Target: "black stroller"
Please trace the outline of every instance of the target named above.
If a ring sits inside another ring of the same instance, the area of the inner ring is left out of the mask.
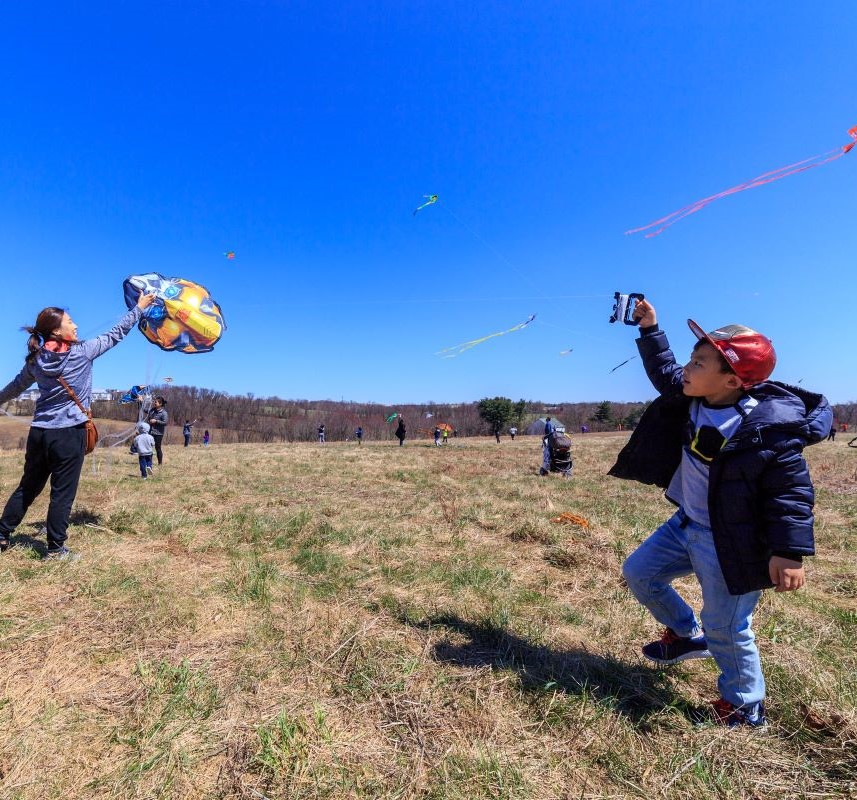
[[[550,472],[560,473],[566,478],[570,478],[573,470],[573,463],[571,455],[571,439],[560,432],[554,432],[543,440],[543,462],[539,475],[546,475]]]

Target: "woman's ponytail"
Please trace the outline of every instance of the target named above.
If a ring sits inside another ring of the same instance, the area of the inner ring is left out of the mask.
[[[22,329],[30,334],[27,344],[28,352],[26,358],[26,362],[32,362],[44,343],[53,337],[53,333],[62,323],[65,310],[55,307],[46,307],[38,314],[34,327],[26,326]]]

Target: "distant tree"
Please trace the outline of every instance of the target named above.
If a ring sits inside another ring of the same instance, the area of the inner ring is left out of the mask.
[[[603,401],[598,406],[592,416],[590,421],[596,422],[607,425],[612,424],[613,418],[612,404],[608,401]]]
[[[515,424],[519,427],[523,427],[523,420],[527,410],[527,401],[523,399],[514,404],[512,418]]]
[[[490,426],[492,430],[496,427],[503,429],[513,420],[516,407],[509,398],[501,397],[485,398],[479,401],[478,406],[479,416]]]
[[[629,429],[632,429],[636,427],[647,406],[646,404],[644,406],[633,409],[626,414],[621,421],[624,426]]]

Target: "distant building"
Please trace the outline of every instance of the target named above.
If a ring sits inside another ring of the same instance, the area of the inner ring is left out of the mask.
[[[543,416],[528,425],[523,432],[526,435],[534,435],[543,436],[545,428],[546,420]],[[552,417],[551,421],[554,425],[556,431],[562,433],[566,433],[566,425],[557,419]]]

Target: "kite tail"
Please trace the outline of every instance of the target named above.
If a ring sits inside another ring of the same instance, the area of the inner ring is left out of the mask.
[[[758,187],[807,170],[825,165],[840,158],[852,150],[857,144],[857,126],[847,131],[854,141],[835,149],[765,173],[735,186],[694,202],[644,226],[626,231],[626,235],[647,231],[644,238],[653,238],[677,222],[701,210],[712,202],[742,191]]]

